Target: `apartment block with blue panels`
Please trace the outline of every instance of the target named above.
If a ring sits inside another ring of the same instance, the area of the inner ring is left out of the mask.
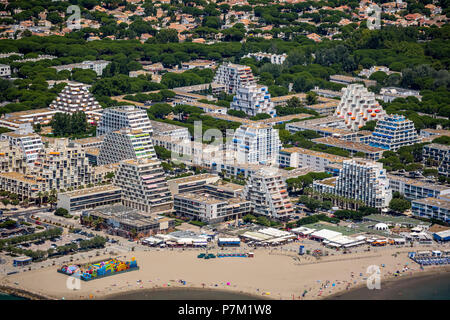
[[[389,115],[382,119],[378,120],[376,127],[369,141],[369,145],[387,150],[395,151],[399,149],[400,147],[414,144],[420,142],[417,132],[412,121],[407,119],[402,115]]]
[[[414,216],[431,219],[435,219],[440,220],[446,222],[450,222],[450,200],[443,198],[436,198],[430,197],[428,198],[420,199],[412,201],[412,212]]]

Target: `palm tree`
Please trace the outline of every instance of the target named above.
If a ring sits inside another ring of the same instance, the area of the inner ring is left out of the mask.
[[[37,196],[39,200],[39,208],[42,204],[42,202],[43,194],[40,190],[37,194]]]

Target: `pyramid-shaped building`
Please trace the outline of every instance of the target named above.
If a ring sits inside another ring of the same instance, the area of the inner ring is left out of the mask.
[[[364,126],[367,121],[374,120],[379,120],[384,118],[386,114],[381,105],[376,101],[374,92],[369,92],[362,84],[352,84],[343,89],[343,94],[339,104],[334,115],[344,119],[347,127],[352,130],[356,131],[363,126]]]
[[[50,108],[58,110],[62,112],[73,113],[80,111],[86,112],[101,109],[101,106],[99,104],[89,91],[86,85],[81,83],[77,83],[69,82],[66,86],[60,93],[56,99],[50,104]]]

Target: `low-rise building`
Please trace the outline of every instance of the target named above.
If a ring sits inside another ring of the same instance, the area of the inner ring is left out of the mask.
[[[104,185],[102,186],[97,186],[89,188],[76,190],[58,194],[57,205],[58,208],[63,208],[69,211],[69,213],[77,211],[95,208],[101,206],[109,205],[121,202],[121,188],[111,185]]]
[[[354,83],[363,82],[366,87],[375,86],[377,85],[377,81],[371,80],[355,77],[340,75],[331,75],[329,81],[332,82],[347,85]]]
[[[278,159],[278,164],[282,167],[291,167],[295,168],[299,167],[308,167],[315,171],[321,172],[326,170],[325,169],[328,165],[337,163],[341,163],[345,160],[348,160],[349,158],[316,151],[302,148],[294,147],[282,149],[281,148]]]
[[[175,179],[171,179],[167,181],[170,190],[173,196],[179,193],[192,192],[196,192],[204,189],[205,185],[209,184],[214,183],[220,180],[219,175],[206,173],[204,174],[194,175]]]
[[[207,193],[188,193],[179,193],[174,196],[174,207],[175,211],[178,216],[187,217],[209,223],[215,223],[232,219],[236,219],[250,213],[251,209],[251,205],[250,201],[243,200],[242,198],[235,198],[221,199],[214,197]]]
[[[96,60],[98,61],[84,61],[80,63],[66,64],[68,65],[53,66],[52,68],[56,69],[58,73],[59,72],[65,70],[71,71],[76,68],[78,69],[93,70],[99,76],[101,76],[104,70],[110,62],[111,61],[100,60]]]
[[[411,200],[420,199],[429,197],[438,198],[442,196],[450,196],[450,187],[442,185],[435,184],[423,181],[423,180],[407,178],[399,175],[388,174],[388,178],[390,182],[391,189],[398,192],[406,198],[404,199]]]
[[[263,61],[261,60],[266,59],[271,62],[270,63],[279,65],[283,64],[287,57],[287,54],[283,53],[284,54],[274,54],[259,52],[257,53],[248,53],[245,57],[255,58],[258,61]]]
[[[0,64],[0,77],[10,77],[11,75],[11,69],[9,65],[4,64]]]
[[[412,201],[412,215],[423,218],[434,219],[442,221],[448,223],[450,222],[450,198],[445,198],[441,199],[437,198],[429,197],[428,198],[418,199]]]
[[[167,232],[174,229],[175,224],[175,220],[166,217],[154,216],[149,217],[144,212],[121,205],[111,205],[113,206],[108,206],[85,211],[83,213],[83,218],[90,217],[95,220],[100,219],[103,221],[103,225],[107,227],[107,230],[110,234],[133,238],[140,238],[145,236],[158,234],[163,232]]]
[[[384,87],[386,88],[381,88],[380,92],[377,96],[376,94],[377,99],[383,100],[385,102],[391,102],[397,98],[405,98],[411,96],[416,98],[420,101],[422,100],[422,96],[421,96],[419,91],[415,90],[401,88],[395,87]]]
[[[382,158],[382,155],[385,150],[380,148],[369,146],[365,144],[358,142],[351,141],[347,141],[332,137],[325,137],[321,138],[312,139],[313,143],[323,144],[330,147],[336,147],[348,151],[353,155],[359,152],[365,153],[365,158],[372,160],[378,160]]]

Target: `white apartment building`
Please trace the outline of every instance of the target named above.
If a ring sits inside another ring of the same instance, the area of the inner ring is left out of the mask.
[[[276,168],[268,167],[267,168],[263,168],[250,176],[244,189],[244,197],[252,203],[253,212],[258,215],[263,215],[272,218],[283,220],[287,220],[294,213],[293,206],[287,192],[287,186],[281,175]]]
[[[206,144],[188,139],[179,139],[168,136],[160,136],[152,135],[152,142],[154,146],[160,146],[172,152],[172,160],[179,161],[189,165],[193,164],[210,166],[212,163],[221,161],[223,156],[223,145],[210,144]]]
[[[422,96],[421,96],[419,91],[410,89],[407,89],[395,87],[384,87],[386,88],[381,88],[380,93],[376,97],[381,100],[385,102],[391,102],[397,98],[405,98],[409,96],[412,96],[416,98],[420,101],[422,100]]]
[[[256,84],[251,68],[248,66],[241,65],[228,63],[223,63],[217,70],[216,74],[212,83],[216,83],[225,85],[227,93],[232,94],[236,93],[237,89],[241,87],[246,87],[253,84]]]
[[[313,188],[320,192],[324,192],[333,193],[343,197],[362,201],[368,206],[376,208],[387,208],[392,197],[392,191],[389,185],[389,180],[384,169],[382,164],[374,161],[357,158],[348,160],[345,160],[337,178],[330,178],[323,182],[319,181],[314,181]]]
[[[185,193],[181,193],[174,195],[174,208],[177,216],[187,217],[209,223],[215,223],[240,217],[250,213],[251,207],[251,202],[237,197],[222,199],[212,196],[206,193],[191,193],[187,192]]]
[[[260,61],[266,58],[273,64],[277,64],[279,65],[283,64],[287,57],[287,54],[283,53],[284,54],[273,54],[267,53],[260,52],[256,53],[249,53],[243,57],[255,58],[258,61]]]
[[[388,115],[378,121],[374,131],[369,141],[369,145],[375,147],[393,151],[397,151],[400,147],[414,144],[420,142],[419,137],[412,121],[407,119],[402,115],[395,115]]]
[[[423,156],[424,160],[430,159],[434,161],[438,167],[439,174],[449,177],[450,175],[450,146],[436,143],[432,143],[424,146],[423,149]]]
[[[349,158],[316,151],[297,147],[290,148],[280,149],[278,160],[278,164],[282,167],[288,167],[299,168],[308,167],[315,171],[320,172],[325,171],[326,167],[332,164],[342,164],[344,160],[349,160]]]
[[[344,119],[347,128],[356,131],[363,126],[367,121],[374,120],[381,120],[386,114],[381,105],[376,101],[374,92],[369,92],[362,84],[351,84],[344,88],[343,89],[343,95],[337,108],[334,115]]]
[[[228,142],[228,151],[235,155],[236,163],[262,164],[276,164],[281,144],[279,137],[278,130],[269,125],[260,123],[255,123],[253,124],[246,124],[242,125],[236,130],[234,135],[230,142]]]
[[[122,202],[125,206],[139,210],[149,214],[173,212],[173,200],[172,195],[167,184],[164,172],[159,161],[146,158],[147,159],[134,159],[121,161],[112,183],[122,189]]]
[[[71,71],[76,68],[88,70],[92,70],[97,73],[98,76],[101,76],[104,70],[110,62],[111,61],[101,60],[98,60],[94,61],[84,61],[80,63],[76,63],[64,65],[57,66],[51,67],[57,70],[57,72],[59,72],[65,70]]]
[[[1,64],[0,65],[0,77],[10,77],[11,75],[11,69],[9,65]]]
[[[136,107],[132,105],[125,106],[120,106],[104,109],[97,127],[97,136],[105,134],[112,131],[116,131],[126,127],[137,130],[139,129],[147,133],[152,134],[152,127],[147,114],[145,110]]]
[[[230,103],[230,108],[234,110],[243,111],[247,114],[251,116],[255,116],[260,113],[265,113],[275,117],[276,113],[273,102],[271,101],[271,97],[266,86],[250,85],[249,86],[243,87],[238,88],[231,104]]]
[[[51,109],[55,109],[59,111],[70,113],[81,112],[79,111],[85,112],[102,109],[100,105],[89,91],[86,85],[81,83],[77,83],[69,82],[66,86],[49,106]]]
[[[450,221],[450,198],[438,198],[428,197],[430,198],[425,198],[412,201],[412,211],[413,215],[419,217],[423,218],[440,220],[449,223]]]
[[[411,200],[420,199],[430,197],[435,198],[446,197],[450,197],[450,187],[443,185],[427,182],[419,179],[415,179],[409,178],[403,176],[388,174],[388,178],[390,182],[390,186],[393,192],[398,192],[406,198],[404,199]]]
[[[8,140],[10,145],[19,147],[22,151],[26,159],[27,164],[33,164],[37,158],[39,153],[44,147],[40,136],[32,131],[31,126],[29,127],[23,127],[13,132],[8,132],[1,135],[1,140]]]
[[[117,163],[122,160],[147,158],[157,160],[150,134],[142,131],[143,130],[135,130],[127,128],[123,128],[117,131],[109,132],[106,136],[100,148],[97,162],[99,165]]]

